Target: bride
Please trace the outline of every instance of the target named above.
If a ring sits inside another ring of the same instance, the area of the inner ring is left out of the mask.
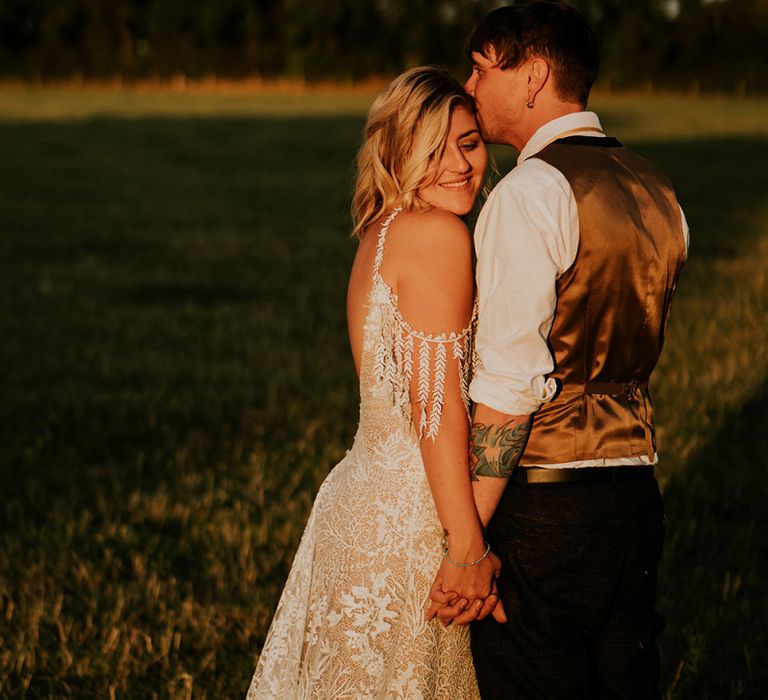
[[[371,107],[357,163],[358,172],[352,208],[354,231],[360,240],[349,283],[347,306],[349,338],[360,384],[360,421],[352,448],[323,482],[313,507],[249,689],[248,700],[259,698],[438,698],[479,698],[470,652],[467,626],[441,624],[427,608],[432,581],[447,606],[439,614],[443,621],[502,615],[494,586],[500,563],[485,543],[469,477],[467,387],[472,365],[472,334],[475,315],[470,233],[459,217],[471,211],[484,177],[487,154],[476,123],[473,102],[458,82],[438,68],[412,68],[392,82]],[[459,585],[458,572],[472,571],[467,583]]]

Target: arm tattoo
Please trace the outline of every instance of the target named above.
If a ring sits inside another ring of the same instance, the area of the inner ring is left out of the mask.
[[[471,430],[470,441],[471,481],[477,481],[479,476],[485,476],[499,478],[506,478],[510,477],[522,454],[531,428],[531,418],[512,427],[511,421],[499,426],[474,423]]]

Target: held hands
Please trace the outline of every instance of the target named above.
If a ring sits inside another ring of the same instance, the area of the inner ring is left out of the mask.
[[[444,557],[430,591],[430,604],[426,614],[429,621],[436,616],[445,626],[452,622],[461,625],[477,620],[481,620],[491,614],[497,622],[504,623],[507,619],[499,597],[496,583],[501,567],[500,559],[490,550],[487,555],[475,564],[470,566],[457,566]]]

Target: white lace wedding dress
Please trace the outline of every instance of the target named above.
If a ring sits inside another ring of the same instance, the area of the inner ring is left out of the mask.
[[[420,434],[427,439],[438,434],[445,381],[459,381],[465,397],[473,362],[471,346],[475,313],[469,328],[436,337],[413,330],[397,309],[397,298],[379,273],[387,230],[399,208],[385,220],[380,230],[364,334],[360,373],[360,422],[352,448],[321,485],[247,694],[248,700],[266,698],[284,700],[311,698],[327,700],[385,698],[458,700],[479,697],[470,653],[468,629],[425,620],[429,589],[441,562],[441,529],[421,458],[418,435],[412,424],[409,388],[415,370],[420,408]],[[458,361],[460,377],[446,377],[448,352]]]

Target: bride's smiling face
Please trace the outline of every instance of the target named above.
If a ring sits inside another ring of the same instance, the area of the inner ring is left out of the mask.
[[[428,171],[425,183],[419,190],[420,198],[433,207],[449,211],[460,216],[469,212],[481,187],[487,163],[487,152],[485,144],[481,137],[475,116],[465,107],[457,107],[452,111],[445,148],[439,160]]]

